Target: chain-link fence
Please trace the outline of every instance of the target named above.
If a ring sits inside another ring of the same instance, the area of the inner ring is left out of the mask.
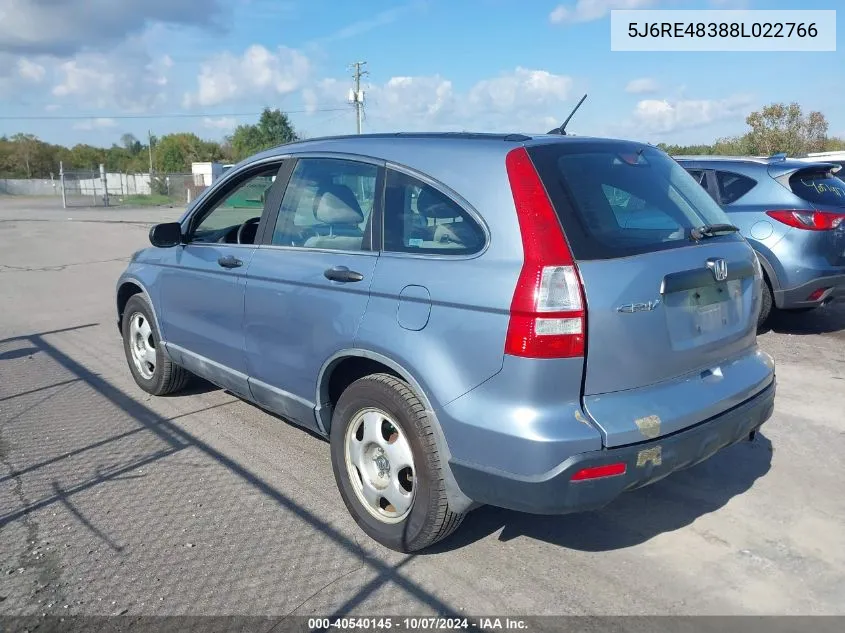
[[[198,196],[206,187],[202,177],[191,174],[155,174],[143,173],[133,174],[87,170],[83,171],[61,171],[60,178],[63,206],[69,207],[142,206],[178,206],[188,204]]]
[[[80,207],[103,206],[107,204],[105,191],[103,187],[99,172],[88,171],[63,172],[60,176],[61,189],[63,202],[65,207]]]

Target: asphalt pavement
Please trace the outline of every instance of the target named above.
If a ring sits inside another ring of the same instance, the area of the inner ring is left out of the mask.
[[[536,517],[487,507],[471,513],[457,533],[431,551],[409,556],[386,550],[368,539],[349,516],[335,487],[326,442],[210,385],[200,382],[187,394],[156,399],[137,389],[127,368],[115,319],[114,283],[132,252],[146,245],[150,224],[178,217],[180,209],[62,210],[53,197],[39,200],[0,199],[0,614],[263,615],[354,613],[362,615],[418,613],[623,615],[628,614],[845,614],[845,415],[845,306],[805,314],[780,315],[758,342],[777,359],[778,391],[775,413],[756,440],[728,448],[702,464],[627,495],[601,511],[562,517]]]

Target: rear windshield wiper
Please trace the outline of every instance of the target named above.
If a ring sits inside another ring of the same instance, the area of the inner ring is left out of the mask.
[[[707,238],[738,232],[740,229],[734,225],[728,224],[712,224],[690,229],[689,236],[692,240],[697,241]]]

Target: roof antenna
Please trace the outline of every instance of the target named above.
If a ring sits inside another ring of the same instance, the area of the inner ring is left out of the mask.
[[[580,107],[587,97],[587,94],[585,94],[578,103],[567,118],[560,127],[549,131],[548,134],[553,134],[566,135],[566,127],[569,122]]]

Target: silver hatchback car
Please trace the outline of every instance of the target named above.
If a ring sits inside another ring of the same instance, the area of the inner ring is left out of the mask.
[[[647,485],[753,435],[772,413],[775,393],[774,362],[755,343],[763,274],[757,257],[713,200],[677,163],[655,147],[629,142],[555,135],[460,134],[368,135],[317,139],[281,146],[240,163],[202,194],[176,223],[159,224],[149,232],[153,246],[137,252],[116,285],[117,314],[129,367],[140,388],[155,395],[176,391],[194,374],[329,439],[335,478],[345,504],[363,531],[384,545],[402,551],[417,551],[451,534],[469,510],[484,503],[529,513],[556,514],[600,508],[625,491]]]

